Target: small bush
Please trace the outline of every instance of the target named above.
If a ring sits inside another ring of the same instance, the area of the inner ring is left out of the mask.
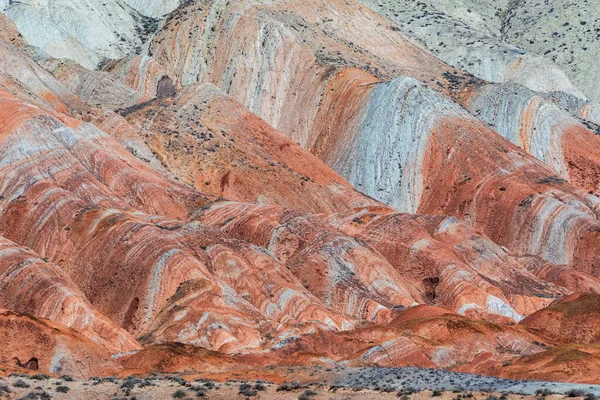
[[[545,397],[553,394],[553,392],[548,389],[538,389],[537,391],[536,389],[535,395],[541,397]]]
[[[11,393],[11,392],[10,388],[6,385],[0,385],[0,393],[4,392],[7,393]]]
[[[577,397],[582,397],[586,396],[587,393],[584,391],[580,389],[572,389],[566,392],[567,397],[572,397],[570,398]]]
[[[285,382],[280,385],[276,388],[276,391],[291,391],[298,390],[303,388],[302,385],[297,382],[288,382],[290,383]]]
[[[595,396],[595,395],[591,393],[587,393],[584,399],[585,400],[598,400],[597,396]]]
[[[312,390],[308,389],[299,395],[298,400],[309,400],[313,397],[317,395],[318,393]]]
[[[179,399],[187,397],[186,396],[186,392],[183,390],[179,389],[174,393],[172,397],[175,398]]]
[[[24,396],[18,399],[19,400],[36,400],[38,399],[37,395],[33,392],[29,392]]]
[[[143,379],[141,383],[139,383],[139,386],[143,388],[146,387],[152,386],[156,386],[156,384],[150,379],[146,379],[148,378],[144,379]]]
[[[410,396],[412,394],[416,393],[417,391],[415,388],[411,387],[401,389],[397,394],[397,397],[402,397],[400,396],[406,395]]]
[[[117,383],[117,379],[114,377],[110,376],[108,377],[102,378],[96,377],[92,377],[91,380],[94,380],[93,385],[97,385],[108,382],[113,383]]]
[[[34,374],[36,375],[32,375],[30,378],[34,380],[47,380],[51,378],[49,375],[45,374]]]
[[[240,394],[247,397],[253,397],[257,395],[259,393],[255,390],[254,390],[250,384],[245,383],[239,386],[239,394]]]
[[[70,375],[63,375],[59,378],[62,380],[66,382],[72,382],[74,381],[74,377],[73,379]]]
[[[440,390],[434,390],[432,393],[432,397],[440,397],[442,395],[442,391]]]
[[[66,386],[62,385],[57,387],[56,386],[56,391],[62,393],[68,393],[70,389]]]
[[[265,385],[259,382],[255,384],[254,389],[257,391],[265,391],[267,389]]]
[[[188,382],[184,379],[180,377],[174,376],[172,376],[168,378],[170,380],[178,383],[183,386],[187,386]]]
[[[126,380],[121,386],[122,389],[133,389],[135,387],[135,383],[129,380]]]
[[[44,391],[45,392],[41,392],[43,393],[38,394],[40,400],[51,400],[51,395]]]
[[[24,381],[20,379],[13,384],[14,387],[23,388],[28,388],[31,386],[28,384]]]

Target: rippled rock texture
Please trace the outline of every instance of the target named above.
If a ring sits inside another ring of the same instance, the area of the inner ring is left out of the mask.
[[[86,376],[132,371],[200,369],[216,373],[273,365],[421,366],[516,377],[527,376],[524,360],[537,363],[546,378],[566,379],[562,354],[576,341],[582,360],[595,359],[594,300],[600,290],[599,151],[596,108],[567,80],[542,75],[532,84],[526,68],[514,68],[514,78],[491,83],[451,66],[401,32],[395,24],[356,2],[337,0],[326,2],[274,1],[87,1],[69,7],[59,2],[26,1],[7,6],[0,31],[0,308],[0,329],[6,329],[0,363],[37,358],[41,371]],[[445,13],[498,35],[498,16],[483,9],[475,16],[444,2]],[[595,370],[582,368],[575,379],[590,382]],[[590,326],[575,339],[568,338],[575,326]],[[44,28],[48,36],[32,38]],[[584,306],[591,311],[572,314]],[[543,369],[550,363],[560,370]]]

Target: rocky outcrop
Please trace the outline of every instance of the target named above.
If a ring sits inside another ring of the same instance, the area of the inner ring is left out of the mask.
[[[118,78],[124,84],[138,92],[142,93],[149,98],[167,97],[159,93],[159,87],[167,82],[172,82],[161,65],[160,65],[150,57],[144,56],[130,56],[125,58],[111,61],[104,65],[102,70],[111,74],[111,76]]]
[[[40,372],[62,375],[69,375],[80,378],[96,375],[109,375],[117,373],[123,368],[112,359],[107,351],[87,338],[63,326],[50,321],[33,317],[25,314],[21,314],[8,310],[0,309],[0,362],[10,365],[28,364]]]

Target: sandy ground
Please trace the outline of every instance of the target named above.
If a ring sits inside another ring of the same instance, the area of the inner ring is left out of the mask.
[[[13,374],[0,379],[0,399],[115,399],[139,400],[170,399],[299,399],[303,400],[336,399],[381,399],[426,400],[430,399],[449,400],[467,399],[478,400],[559,400],[566,398],[582,399],[589,393],[600,394],[600,386],[530,381],[518,381],[420,368],[357,368],[326,370],[303,367],[289,367],[280,371],[269,370],[280,382],[254,381],[244,379],[224,380],[226,376],[214,376],[215,380],[185,375],[152,374],[141,377],[119,378],[115,377],[74,380],[69,377],[50,377],[46,375]],[[534,395],[538,390],[547,390],[546,396]],[[312,382],[307,384],[293,383],[293,379]],[[255,371],[254,376],[267,374],[263,371]],[[578,388],[578,393],[563,394]],[[586,400],[595,400],[593,396]]]

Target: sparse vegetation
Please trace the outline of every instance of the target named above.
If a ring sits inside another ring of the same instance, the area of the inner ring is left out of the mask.
[[[545,389],[540,389],[536,390],[535,395],[539,397],[545,397],[553,394],[553,392],[548,389],[547,389],[543,388]]]
[[[280,385],[276,388],[276,391],[293,391],[298,390],[303,388],[303,385],[302,385],[297,382],[288,382],[290,383],[285,382]]]
[[[19,398],[18,400],[37,400],[38,398],[38,396],[33,392],[29,392],[24,396]]]
[[[298,400],[309,400],[313,397],[317,395],[318,393],[310,389],[308,389],[299,395]]]
[[[254,389],[257,391],[265,391],[267,389],[265,385],[262,383],[259,382],[255,384]]]
[[[49,375],[45,374],[37,374],[30,376],[31,379],[36,380],[47,380],[51,378]],[[72,381],[72,378],[71,379]]]
[[[20,379],[13,383],[14,388],[15,387],[20,388],[29,388],[30,386],[30,385],[21,379]]]
[[[254,389],[253,389],[251,385],[247,383],[244,383],[239,386],[239,394],[240,394],[247,397],[253,397],[257,395],[258,391]]]
[[[63,385],[61,385],[56,387],[56,391],[62,393],[68,393],[70,389],[68,388],[70,387]]]

